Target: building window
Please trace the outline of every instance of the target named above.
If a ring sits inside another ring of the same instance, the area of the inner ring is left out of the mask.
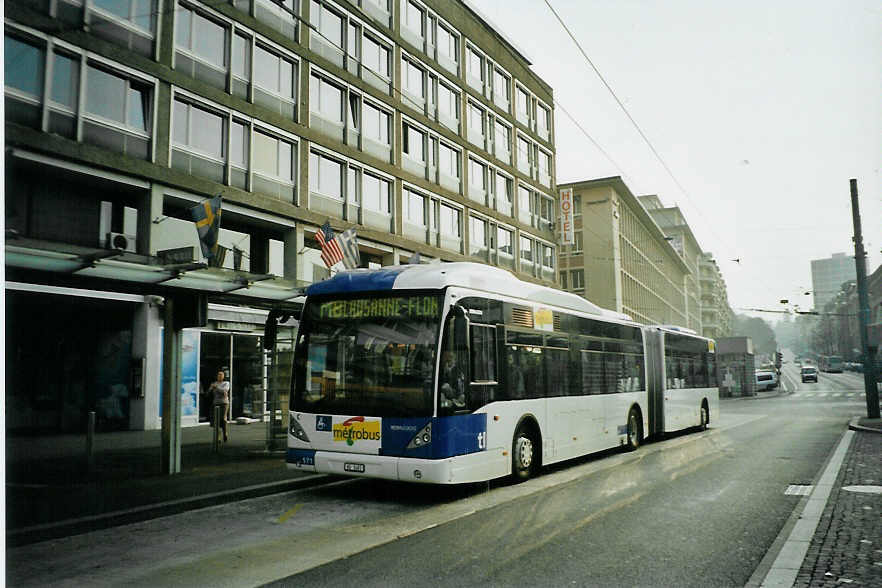
[[[460,93],[439,80],[437,88],[439,121],[455,131],[459,131],[460,109]]]
[[[425,80],[426,72],[409,59],[402,57],[401,69],[402,81],[402,86],[405,93],[402,97],[405,98],[405,103],[411,107],[417,109],[422,109],[425,102]]]
[[[487,166],[483,163],[473,158],[469,158],[469,194],[472,199],[482,204],[486,204],[487,185]]]
[[[254,101],[289,118],[293,118],[296,111],[297,67],[296,63],[269,50],[259,44],[254,47],[254,82],[255,88]]]
[[[258,20],[268,25],[288,38],[298,42],[297,26],[300,0],[231,0],[237,9],[252,15]]]
[[[417,225],[422,227],[426,227],[425,208],[426,197],[405,187],[403,191],[403,200],[402,204],[404,209],[404,220],[410,224]]]
[[[439,142],[438,147],[439,153],[438,162],[439,172],[458,179],[460,178],[460,152],[457,150],[442,142]]]
[[[561,289],[566,290],[568,289],[568,285],[567,274],[566,272],[561,272],[560,277]]]
[[[468,101],[468,137],[469,141],[483,148],[485,144],[485,118],[486,114],[485,110],[473,102]]]
[[[437,61],[447,69],[456,73],[458,70],[459,56],[458,52],[459,46],[459,36],[444,25],[439,23],[437,26],[437,52],[438,56]]]
[[[513,232],[507,229],[501,227],[497,227],[497,249],[499,253],[508,256],[513,256]]]
[[[551,116],[550,109],[542,104],[537,104],[537,133],[543,138],[550,141]]]
[[[343,116],[343,98],[344,90],[323,78],[313,73],[310,78],[310,110],[326,120],[342,125],[344,121]]]
[[[91,3],[85,3],[89,14],[84,14],[90,33],[145,56],[152,56],[156,26],[157,6],[155,0],[95,0]],[[62,18],[62,4],[59,0],[58,17]],[[82,25],[80,18],[75,18],[71,24]],[[68,0],[68,4],[83,5],[75,0]]]
[[[210,19],[182,4],[177,11],[175,68],[190,76],[220,88],[226,89],[227,57],[226,47],[230,28]]]
[[[572,270],[570,273],[572,285],[572,289],[579,291],[584,290],[585,286],[584,277],[584,272],[583,268],[578,270]]]
[[[201,156],[211,158],[223,164],[225,155],[224,148],[224,117],[186,102],[176,99],[174,105],[173,139],[174,145]]]
[[[516,96],[515,111],[516,119],[523,124],[529,127],[530,123],[530,114],[531,98],[529,93],[522,87],[516,84]]]
[[[391,185],[389,181],[367,173],[363,175],[363,205],[365,209],[387,215],[391,214]]]
[[[461,238],[461,212],[459,209],[440,203],[439,210],[440,221],[439,223],[441,234],[448,237]]]
[[[248,88],[251,78],[252,38],[237,32],[232,38],[231,67],[233,75],[232,93],[237,96],[244,99],[248,99]]]
[[[539,202],[539,221],[538,226],[542,229],[548,229],[554,218],[554,200],[551,198],[542,194],[537,194]]]
[[[576,231],[578,232],[574,232],[574,242],[572,246],[572,253],[581,253],[583,250],[583,235],[581,231]]]
[[[518,170],[527,175],[532,176],[531,158],[532,144],[524,137],[519,134],[517,137],[517,166]]]
[[[309,158],[309,181],[310,191],[328,197],[342,201],[344,198],[342,176],[343,178],[343,164],[322,154],[311,152]]]
[[[362,66],[371,72],[386,82],[390,79],[390,61],[391,51],[389,47],[373,38],[372,36],[365,34],[362,39]]]
[[[149,141],[151,133],[151,86],[147,84],[89,64],[87,68],[86,85],[86,102],[83,140],[113,150],[144,159],[150,158]]]
[[[293,196],[295,161],[296,150],[294,144],[287,140],[259,131],[255,129],[253,139],[253,150],[254,190],[277,196],[290,201]]]
[[[497,172],[495,175],[495,198],[496,210],[505,215],[511,216],[513,212],[513,180],[502,174]]]
[[[471,46],[467,46],[467,83],[472,87],[482,93],[484,89],[484,56]]]
[[[573,198],[573,217],[580,217],[582,214],[582,208],[581,195],[576,193]]]
[[[551,155],[541,149],[538,149],[538,179],[540,183],[548,187],[551,187]]]
[[[509,165],[511,164],[511,150],[512,128],[506,124],[499,118],[494,118],[493,131],[494,154],[499,160]]]
[[[426,163],[426,137],[425,133],[413,126],[405,122],[403,128],[402,138],[403,142],[402,150],[405,155],[411,159],[422,163]]]
[[[509,111],[510,103],[511,82],[509,76],[500,69],[494,67],[493,74],[493,100],[495,104],[507,112]]]
[[[369,102],[363,100],[364,137],[386,146],[391,146],[390,138],[391,114],[378,108]]]
[[[487,222],[484,220],[471,215],[469,230],[469,254],[473,256],[485,257],[488,248],[487,237]]]
[[[524,236],[520,236],[520,257],[522,265],[533,265],[533,240]]]
[[[518,184],[518,217],[520,221],[526,224],[532,224],[533,210],[533,193],[529,188],[522,184]]]
[[[542,257],[542,265],[544,270],[549,269],[553,270],[554,266],[554,251],[553,247],[545,244],[540,244],[540,248]]]
[[[310,8],[310,21],[320,34],[323,40],[331,43],[342,51],[344,50],[343,37],[343,17],[339,14],[322,3],[312,0]]]
[[[401,23],[403,27],[413,34],[422,39],[423,37],[423,22],[425,15],[424,10],[417,3],[407,0],[403,0],[402,5]]]

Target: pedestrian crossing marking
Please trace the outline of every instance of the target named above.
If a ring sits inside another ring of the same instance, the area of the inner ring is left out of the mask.
[[[789,485],[785,491],[785,495],[806,496],[810,495],[813,489],[813,485]]]

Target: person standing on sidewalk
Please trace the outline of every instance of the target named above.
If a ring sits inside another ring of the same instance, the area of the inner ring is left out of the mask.
[[[230,383],[225,380],[225,372],[221,369],[217,374],[217,379],[210,385],[209,392],[213,397],[213,403],[215,407],[221,406],[221,427],[223,431],[223,439],[225,443],[228,439],[227,432],[227,423],[229,415],[230,397]],[[216,408],[213,414],[217,413]]]

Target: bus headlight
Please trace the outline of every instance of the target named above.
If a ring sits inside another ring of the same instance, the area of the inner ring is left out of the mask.
[[[302,441],[309,443],[310,441],[305,431],[300,424],[293,414],[289,416],[289,433],[296,438]]]
[[[426,426],[421,429],[411,440],[406,449],[416,449],[431,444],[432,438],[432,424],[430,421]]]

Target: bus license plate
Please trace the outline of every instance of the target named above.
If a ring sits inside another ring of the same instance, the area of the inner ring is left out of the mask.
[[[348,472],[361,473],[365,473],[365,465],[358,463],[344,463],[344,471]]]

